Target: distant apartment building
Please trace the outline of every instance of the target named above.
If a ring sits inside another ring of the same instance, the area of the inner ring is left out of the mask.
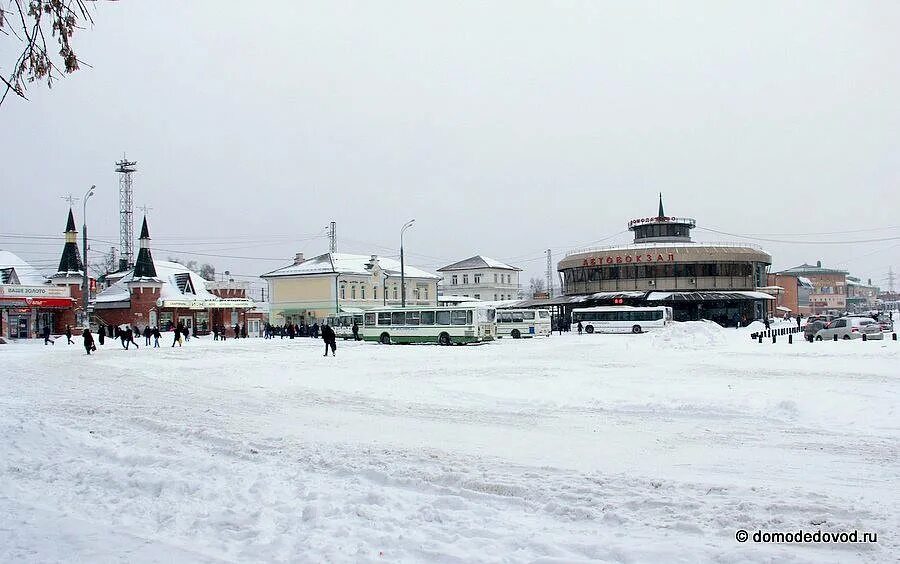
[[[509,300],[518,299],[520,290],[519,277],[521,269],[487,257],[477,255],[467,259],[436,269],[443,276],[439,287],[440,293],[488,301]]]
[[[823,267],[821,261],[817,261],[816,265],[803,264],[778,273],[778,275],[792,275],[808,279],[813,287],[809,297],[811,314],[840,313],[847,310],[847,272],[842,270]]]
[[[870,310],[877,309],[879,300],[879,288],[873,285],[870,278],[867,283],[863,283],[859,278],[848,276],[847,279],[847,309],[854,312],[865,312]]]
[[[767,275],[768,287],[776,290],[773,294],[777,299],[772,305],[773,309],[770,313],[780,315],[786,311],[794,315],[799,314],[807,317],[811,312],[811,295],[814,289],[812,282],[809,278],[794,274],[777,273]]]

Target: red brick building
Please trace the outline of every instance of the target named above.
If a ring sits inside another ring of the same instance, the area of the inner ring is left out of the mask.
[[[152,258],[148,225],[145,216],[142,227],[139,252],[133,271],[126,274],[96,296],[94,307],[95,318],[99,325],[128,325],[142,328],[146,326],[157,327],[164,331],[170,330],[180,323],[197,335],[210,334],[216,326],[227,328],[229,337],[233,334],[235,324],[244,326],[248,319],[246,312],[256,307],[254,302],[246,297],[246,288],[241,292],[212,292],[206,286],[217,284],[205,280],[198,274],[180,264],[167,261],[157,261]]]

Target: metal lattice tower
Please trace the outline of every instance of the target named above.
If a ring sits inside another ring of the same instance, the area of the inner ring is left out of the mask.
[[[552,254],[551,249],[547,249],[546,252],[547,256],[546,269],[546,284],[548,296],[551,298],[553,297],[553,279],[552,274],[553,270],[552,261]]]
[[[328,230],[329,236],[329,249],[330,253],[337,253],[336,226],[336,222],[332,221]]]
[[[116,172],[120,174],[119,188],[120,192],[120,249],[119,270],[134,268],[134,239],[132,174],[136,169],[136,162],[127,160],[123,154],[123,160],[116,162]]]

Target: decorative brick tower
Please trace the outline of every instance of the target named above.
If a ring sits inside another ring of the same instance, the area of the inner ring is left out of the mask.
[[[76,324],[76,310],[81,306],[83,293],[81,286],[83,282],[84,269],[77,243],[77,233],[72,209],[70,207],[65,233],[65,242],[57,273],[51,277],[51,282],[54,286],[69,287],[70,295],[75,301],[73,307],[62,310],[55,316],[54,331],[61,334],[68,324],[74,331]]]
[[[150,249],[150,236],[146,216],[144,216],[139,241],[140,249],[136,260],[132,279],[127,282],[130,293],[130,298],[132,319],[131,324],[141,326],[158,326],[158,314],[157,301],[160,297],[163,284],[162,280],[158,278]]]

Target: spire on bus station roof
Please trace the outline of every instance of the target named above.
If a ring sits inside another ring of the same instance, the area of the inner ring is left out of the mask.
[[[658,216],[656,217],[665,217],[661,191],[659,194],[659,199]]]
[[[67,276],[70,274],[83,273],[84,266],[82,262],[77,244],[77,233],[73,213],[70,206],[65,233],[65,242],[58,269],[57,276]]]
[[[135,263],[133,278],[156,278],[157,274],[149,246],[150,239],[146,216],[144,216],[140,237],[140,247],[137,259]]]

